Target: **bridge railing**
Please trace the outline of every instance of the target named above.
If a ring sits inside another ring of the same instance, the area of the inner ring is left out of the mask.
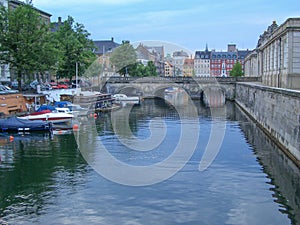
[[[261,77],[111,77],[106,81],[109,83],[130,83],[134,82],[145,83],[158,83],[162,82],[179,83],[185,83],[193,81],[200,82],[216,82],[216,81],[221,83],[232,82],[261,82]]]

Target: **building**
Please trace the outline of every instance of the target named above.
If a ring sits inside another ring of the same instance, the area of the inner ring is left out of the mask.
[[[149,61],[155,62],[156,57],[154,53],[149,51],[148,48],[141,43],[137,46],[136,50],[137,56],[137,61],[141,63],[145,66],[146,66]]]
[[[15,79],[13,72],[10,67],[9,64],[1,64],[0,62],[0,82],[7,82]],[[13,10],[14,9],[20,6],[25,4],[24,2],[16,0],[0,0],[0,5],[7,7],[8,7]],[[39,9],[35,8],[34,9],[40,14],[40,18],[47,24],[50,24],[50,18],[52,15]],[[48,72],[46,75],[47,76],[49,76]]]
[[[225,52],[220,52],[212,51],[211,56],[210,64],[210,68],[211,76],[214,77],[226,77],[230,76],[230,72],[237,61],[238,60],[238,56],[237,51]]]
[[[158,75],[163,75],[165,74],[165,70],[164,65],[165,67],[164,58],[164,47],[162,46],[146,46],[141,43],[137,46],[136,50],[137,56],[137,61],[140,62],[146,66],[149,61],[151,61],[154,63]]]
[[[34,7],[35,10],[40,14],[40,18],[47,24],[50,24],[50,18],[52,15],[46,12],[41,10]],[[14,9],[20,6],[20,5],[24,5],[25,3],[21,1],[17,0],[8,0],[7,3],[9,8],[10,6],[10,9]]]
[[[173,63],[175,74],[175,76],[183,76],[183,67],[185,59],[189,58],[189,56],[185,51],[181,50],[182,51],[177,51],[173,52]]]
[[[184,60],[183,69],[183,76],[186,77],[190,77],[194,76],[194,59],[192,58],[188,58]]]
[[[211,51],[208,51],[208,48],[207,45],[205,51],[196,51],[195,53],[194,64],[194,68],[195,76],[198,77],[209,77],[210,75],[210,65]]]
[[[171,62],[167,61],[165,61],[165,67],[164,65],[165,71],[165,72],[164,76],[169,77],[173,77],[174,75],[174,67]]]
[[[59,28],[63,25],[62,18],[60,17],[58,17],[58,21],[56,22],[52,22],[51,25],[51,31],[54,32],[58,31]]]
[[[103,72],[101,76],[103,77],[107,77],[112,76],[115,74],[115,69],[110,62],[110,56],[114,49],[120,46],[120,44],[115,42],[113,37],[109,40],[102,40],[94,41],[94,45],[96,46],[95,53],[96,54],[101,65],[103,65]]]
[[[257,54],[257,50],[253,50],[251,53],[246,56],[244,64],[244,72],[245,76],[252,76],[256,77],[259,76],[258,69],[258,63]]]
[[[216,76],[221,77],[226,77],[230,76],[230,72],[234,66],[237,62],[241,63],[243,69],[244,71],[244,64],[246,56],[252,51],[248,50],[239,50],[237,49],[235,44],[228,44],[228,47],[227,52],[219,52],[213,51],[211,52],[210,69],[210,75],[216,77]]]
[[[300,89],[300,18],[289,18],[284,23],[279,26],[274,21],[259,38],[256,49],[257,55],[257,60],[258,74],[261,75],[263,84],[269,86],[292,89]]]

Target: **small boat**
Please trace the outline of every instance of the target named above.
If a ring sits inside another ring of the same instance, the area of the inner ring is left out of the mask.
[[[32,120],[30,121],[37,120],[48,121],[54,123],[60,123],[71,122],[72,118],[73,120],[74,115],[70,114],[72,113],[59,112],[56,110],[53,111],[39,114],[32,114],[25,116],[19,117],[17,118]]]
[[[117,110],[121,108],[121,105],[116,103],[114,103],[108,106],[96,107],[95,106],[95,110],[94,110],[96,113],[101,112],[109,112]]]
[[[140,101],[140,97],[136,96],[128,96],[124,94],[116,94],[112,96],[116,101],[127,101],[138,102]]]
[[[25,118],[15,117],[16,116],[5,119],[0,119],[0,131],[3,132],[10,132],[10,131],[14,132],[18,131],[17,132],[25,131],[27,132],[34,131],[48,131],[52,130],[52,125],[50,122],[46,122],[41,120],[38,120],[32,121]]]

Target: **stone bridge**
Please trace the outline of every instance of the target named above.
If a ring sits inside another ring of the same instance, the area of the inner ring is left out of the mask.
[[[233,100],[235,96],[235,86],[236,82],[255,82],[260,81],[260,77],[201,77],[197,78],[189,77],[144,77],[140,78],[134,77],[111,77],[106,80],[102,90],[106,92],[111,94],[122,93],[129,95],[138,95],[144,98],[151,98],[158,97],[163,98],[165,89],[172,87],[176,87],[181,88],[192,98],[202,98],[207,105],[212,106],[219,106],[225,104],[225,99],[229,99]]]

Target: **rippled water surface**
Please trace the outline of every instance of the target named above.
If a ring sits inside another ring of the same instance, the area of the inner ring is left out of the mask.
[[[119,114],[118,125],[119,129],[116,136],[110,114],[103,114],[95,121],[82,121],[79,133],[56,135],[52,138],[46,134],[24,135],[15,135],[14,141],[10,143],[8,135],[0,135],[0,222],[10,224],[182,224],[300,224],[300,193],[299,170],[233,103],[226,104],[226,117],[215,120],[211,116],[211,111],[195,101],[198,115],[197,121],[200,127],[196,149],[192,156],[175,175],[156,184],[143,186],[129,186],[110,181],[95,171],[91,165],[87,163],[81,152],[88,152],[94,163],[104,158],[98,148],[102,144],[114,158],[127,165],[147,167],[167,159],[173,152],[181,135],[183,123],[195,123],[195,118],[189,118],[190,112],[184,112],[184,118],[180,118],[175,109],[159,100],[148,100],[132,108],[129,119]],[[210,136],[212,125],[221,121],[226,122],[226,131],[220,150],[212,164],[205,171],[199,171],[199,164],[202,158]],[[145,140],[151,136],[151,132],[158,132],[162,127],[167,128],[162,142],[152,150],[138,151],[126,147],[120,138],[127,143],[132,141],[131,132],[139,139]],[[137,174],[128,174],[124,171],[114,171],[125,180],[137,176]],[[121,129],[128,122],[131,130]],[[116,167],[106,166],[108,171]],[[148,127],[151,120],[153,131]]]

